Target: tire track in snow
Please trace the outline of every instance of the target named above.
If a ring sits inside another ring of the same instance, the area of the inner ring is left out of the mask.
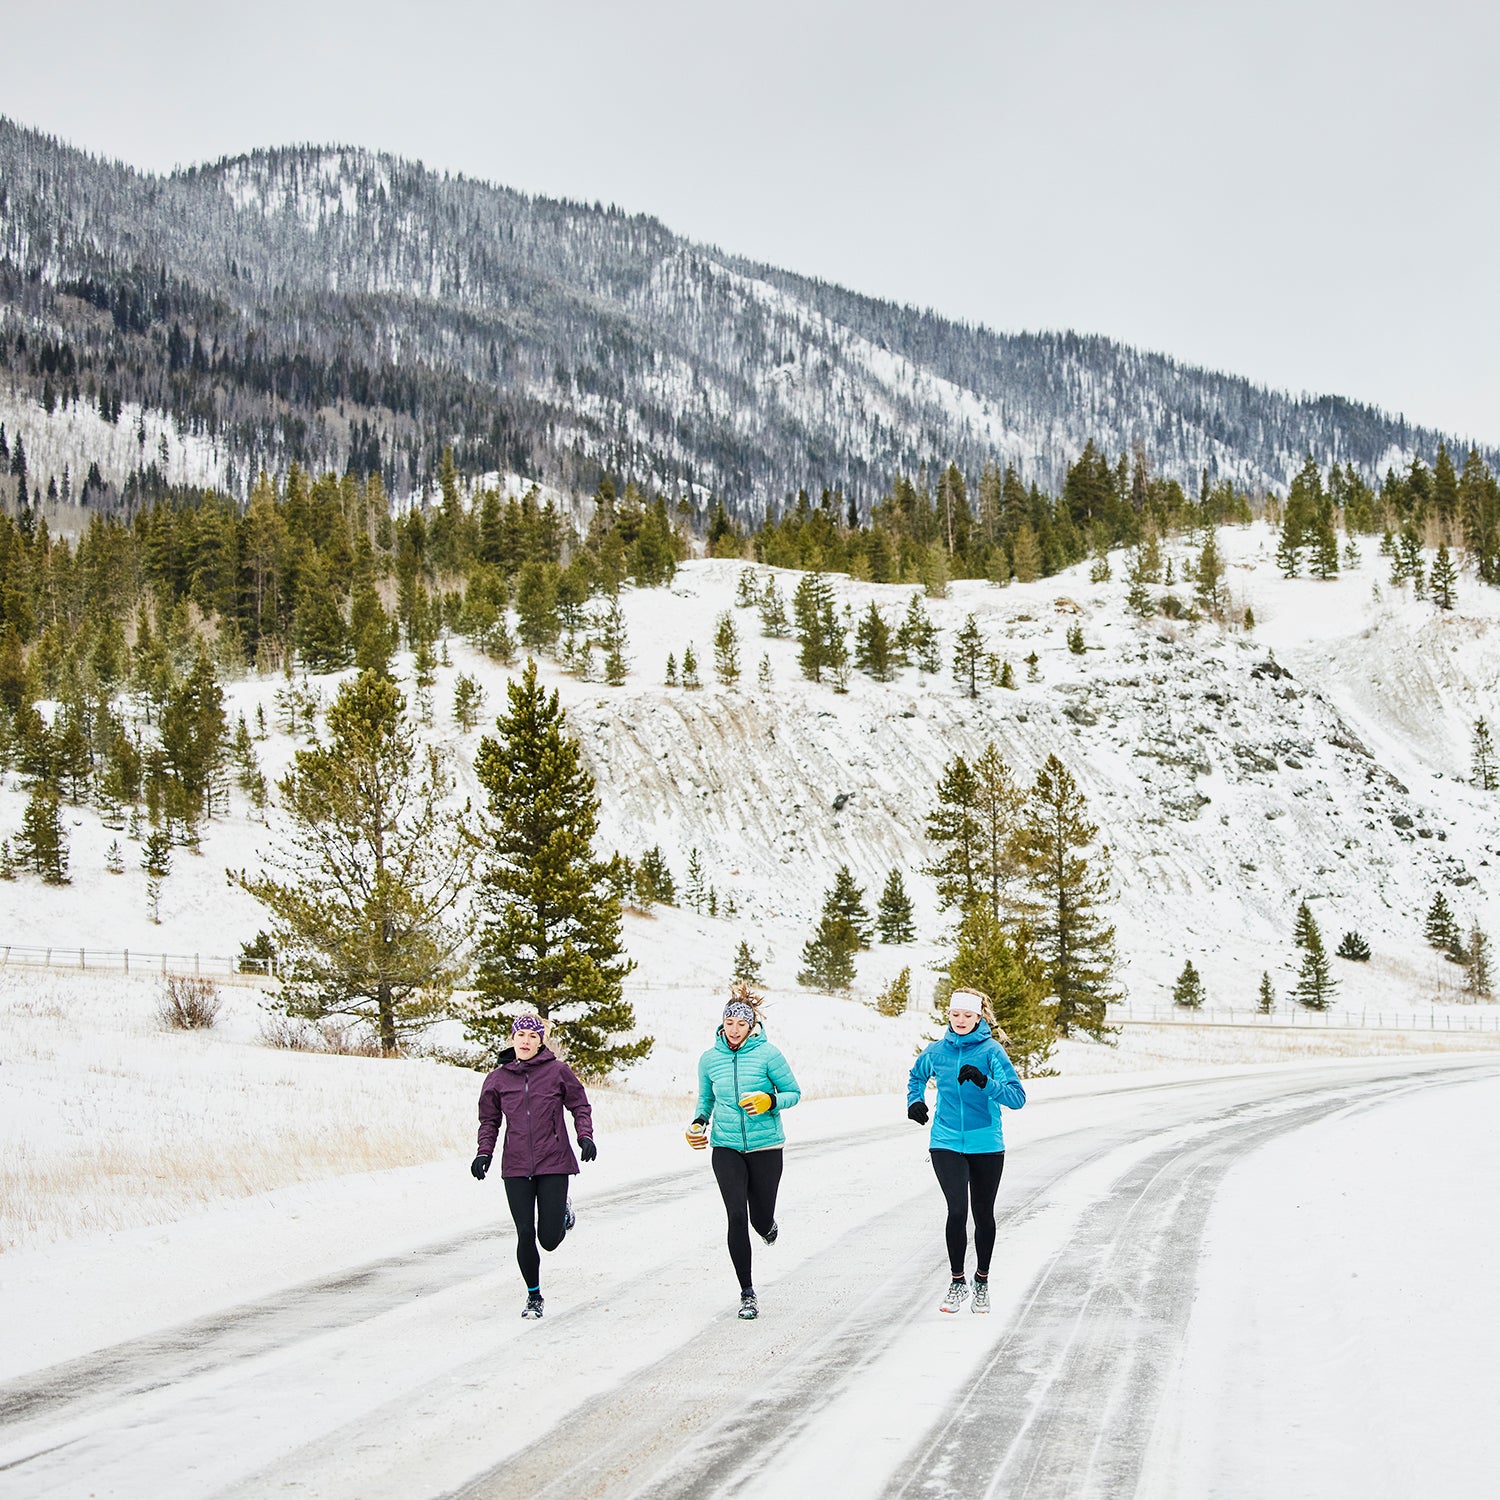
[[[1166,1378],[1183,1344],[1196,1286],[1196,1265],[1209,1212],[1224,1175],[1247,1153],[1285,1133],[1344,1111],[1369,1108],[1406,1093],[1497,1072],[1492,1063],[1415,1076],[1409,1072],[1324,1085],[1320,1097],[1283,1096],[1269,1119],[1261,1105],[1237,1105],[1204,1125],[1212,1134],[1200,1144],[1164,1149],[1132,1167],[1091,1211],[1074,1240],[1063,1247],[1022,1301],[1020,1314],[950,1417],[901,1469],[884,1492],[888,1500],[909,1497],[1004,1495],[1007,1500],[1122,1500],[1136,1492]]]

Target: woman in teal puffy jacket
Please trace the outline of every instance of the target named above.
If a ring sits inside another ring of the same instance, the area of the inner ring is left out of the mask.
[[[988,1277],[996,1235],[994,1205],[1005,1161],[1001,1106],[1019,1110],[1026,1103],[1025,1091],[996,1034],[998,1030],[988,997],[974,989],[955,989],[949,999],[949,1030],[920,1054],[908,1075],[908,1117],[922,1126],[928,1123],[928,1107],[924,1096],[929,1081],[936,1081],[937,1097],[929,1148],[931,1162],[947,1203],[946,1238],[952,1279],[940,1311],[956,1313],[968,1295],[965,1268],[968,1217],[972,1208],[977,1266],[974,1279],[972,1311],[985,1314],[990,1311]]]
[[[780,1114],[799,1103],[800,1089],[782,1053],[765,1038],[761,1014],[761,998],[746,983],[733,985],[714,1044],[700,1057],[697,1113],[685,1136],[696,1151],[712,1146],[712,1166],[727,1212],[729,1253],[741,1287],[740,1319],[758,1317],[758,1304],[752,1281],[749,1231],[752,1226],[768,1245],[776,1241],[779,1231],[775,1216],[785,1137]]]

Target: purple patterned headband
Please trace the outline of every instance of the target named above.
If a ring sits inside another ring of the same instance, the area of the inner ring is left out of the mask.
[[[513,1021],[511,1029],[512,1035],[525,1031],[536,1033],[540,1037],[545,1038],[545,1022],[537,1016],[531,1015],[523,1015],[518,1017]]]

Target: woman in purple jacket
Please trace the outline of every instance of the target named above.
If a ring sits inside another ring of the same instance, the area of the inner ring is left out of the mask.
[[[500,1065],[485,1078],[479,1102],[478,1154],[471,1165],[472,1176],[482,1181],[490,1166],[502,1119],[506,1127],[500,1170],[517,1233],[517,1261],[529,1291],[523,1318],[539,1318],[543,1315],[538,1244],[549,1252],[556,1249],[575,1222],[568,1199],[568,1179],[580,1170],[567,1139],[564,1108],[572,1113],[582,1161],[591,1162],[596,1158],[590,1106],[583,1086],[571,1069],[545,1046],[546,1023],[535,1015],[522,1015],[512,1023],[512,1047],[500,1053]]]

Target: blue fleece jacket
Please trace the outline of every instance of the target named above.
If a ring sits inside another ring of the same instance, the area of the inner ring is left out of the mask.
[[[981,1019],[973,1032],[961,1036],[951,1029],[920,1053],[909,1074],[908,1105],[923,1097],[928,1079],[937,1080],[937,1099],[929,1146],[973,1155],[1004,1151],[1001,1106],[1019,1110],[1026,1102],[1025,1090],[1003,1047],[993,1038],[989,1024]],[[988,1079],[984,1086],[958,1081],[958,1073],[965,1064],[972,1064]]]

